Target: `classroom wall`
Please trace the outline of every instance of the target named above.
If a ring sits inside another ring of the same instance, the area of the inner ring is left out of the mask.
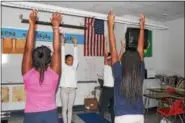
[[[98,72],[102,70],[103,68],[103,57],[86,57],[86,59],[83,55],[83,45],[79,45],[79,50],[78,54],[80,62],[79,65],[78,76],[82,77],[78,80],[80,81],[84,81],[90,77],[95,76],[91,79],[95,81],[98,79],[96,77]],[[18,55],[4,54],[2,56],[3,60],[2,71],[2,82],[7,83],[14,83],[18,82],[20,83],[24,81],[22,81],[21,72],[21,66],[22,54]],[[29,16],[30,11],[28,10],[14,8],[6,7],[2,7],[2,12],[3,10],[2,17],[2,27],[7,27],[24,29],[28,29],[28,24],[23,24],[19,18],[19,15],[22,14],[24,18],[28,18]],[[84,98],[91,97],[93,96],[91,92],[93,91],[95,86],[97,86],[97,83],[81,83],[79,84],[78,85],[77,94],[76,96],[75,105],[82,105],[84,102]],[[67,15],[63,16],[63,22],[66,24],[70,24],[77,25],[84,24],[84,18],[77,17],[71,16],[65,16]],[[13,110],[24,109],[24,103],[11,103],[9,104],[3,103],[3,110]],[[49,13],[39,12],[38,17],[39,15],[39,20],[46,21],[50,21],[51,13]],[[84,34],[84,30],[80,30],[74,29],[63,28],[63,32],[75,34]],[[44,26],[38,25],[37,28],[40,31],[52,31],[52,30],[51,26]],[[73,45],[71,44],[67,44],[66,47],[66,53],[74,54],[73,53]],[[36,46],[42,45],[46,45],[52,48],[52,43],[50,42],[36,42]],[[87,67],[91,67],[92,71],[96,71],[92,73],[94,74],[92,75],[86,75],[86,70]],[[57,93],[57,105],[61,107],[60,95],[61,94]],[[86,66],[90,63],[93,63],[94,66]],[[12,95],[13,94],[10,94],[11,99]],[[11,93],[12,89],[10,92]]]
[[[170,29],[166,32],[166,38],[165,49],[166,49],[164,58],[165,62],[164,66],[164,73],[168,75],[179,75],[184,77],[184,18],[180,18],[182,19],[178,19],[171,21],[169,21],[165,23]]]
[[[22,55],[3,55],[3,62],[9,61],[8,62],[8,64],[3,64],[3,70],[2,74],[3,76],[2,80],[12,82],[12,81],[17,82],[18,82],[22,81],[20,68],[21,64],[20,59],[22,59]],[[19,18],[19,15],[22,14],[24,18],[28,18],[29,16],[29,12],[31,11],[27,10],[14,8],[3,7],[2,10],[3,10],[2,17],[2,26],[4,27],[8,27],[24,29],[28,29],[28,24],[23,24]],[[103,62],[103,57],[99,57],[97,60],[97,57],[86,57],[86,59],[83,55],[83,45],[79,45],[79,49],[78,56],[80,60],[80,65],[79,63],[78,71],[86,71],[85,74],[82,74],[78,72],[78,76],[79,76],[78,80],[83,81],[88,80],[86,79],[94,80],[96,76],[96,74],[93,74],[90,76],[87,71],[86,67],[91,67],[86,65],[88,65],[86,61],[94,61],[94,63],[99,63],[101,64],[97,64],[92,71],[97,71],[102,66]],[[84,18],[77,17],[71,16],[64,16],[63,18],[63,22],[66,24],[70,24],[77,25],[84,24]],[[72,29],[67,28],[63,28],[62,31],[66,33],[79,34],[83,35],[84,34],[84,30]],[[50,21],[51,15],[51,13],[47,13],[41,12],[37,15],[39,16],[39,20],[44,21]],[[38,25],[37,28],[40,31],[52,31],[52,27],[50,26],[46,26]],[[66,47],[66,54],[73,54],[73,45],[71,44],[67,44]],[[36,42],[36,46],[42,45],[46,45],[52,48],[52,43],[50,42]],[[7,77],[8,73],[9,75],[12,74],[11,79],[8,75]],[[11,71],[9,70],[12,69]]]

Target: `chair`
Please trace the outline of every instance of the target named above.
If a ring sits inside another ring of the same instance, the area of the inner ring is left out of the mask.
[[[176,116],[180,116],[179,117],[182,123],[184,123],[182,118],[181,115],[185,113],[183,105],[184,105],[184,100],[182,99],[180,100],[176,100],[172,103],[171,107],[159,107],[157,108],[157,112],[161,115],[166,119],[170,117]]]
[[[172,103],[169,101],[171,101],[170,98],[165,98],[160,101],[164,104],[170,105],[168,104]],[[166,87],[165,92],[170,93],[174,93],[176,90],[173,88],[169,88],[171,87],[167,88]]]

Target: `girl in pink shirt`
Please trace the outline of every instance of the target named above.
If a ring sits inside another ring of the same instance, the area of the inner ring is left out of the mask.
[[[60,39],[59,26],[61,22],[62,18],[60,14],[58,13],[53,13],[51,21],[53,29],[53,55],[51,55],[51,51],[48,47],[44,46],[42,46],[34,48],[35,30],[35,25],[37,18],[37,11],[33,10],[30,14],[29,19],[29,29],[27,35],[24,53],[23,55],[22,68],[22,72],[26,94],[26,102],[24,119],[24,123],[58,123],[58,119],[56,107],[56,102],[55,98],[56,94],[56,89],[58,85],[59,77],[61,73],[61,43]]]

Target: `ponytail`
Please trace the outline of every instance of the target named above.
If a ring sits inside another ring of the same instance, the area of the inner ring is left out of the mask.
[[[40,70],[40,77],[39,81],[40,85],[43,84],[44,79],[44,75],[45,71],[50,63],[51,61],[51,51],[48,47],[44,46],[42,46],[35,48],[33,51],[32,57],[33,61],[33,67],[37,69],[39,68]]]
[[[45,68],[45,64],[42,64],[40,68],[40,82],[39,80],[40,85],[43,84],[44,78]]]

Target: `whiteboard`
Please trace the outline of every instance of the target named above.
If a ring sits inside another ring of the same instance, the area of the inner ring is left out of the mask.
[[[103,57],[84,57],[83,53],[84,45],[79,45],[78,48],[78,53],[79,65],[77,71],[77,80],[80,81],[87,81],[96,80],[97,78],[97,73],[103,69]],[[21,66],[23,54],[2,54],[2,83],[22,83],[23,81],[21,71]],[[66,54],[73,54],[74,53],[73,44],[66,44],[65,48],[66,50]],[[36,46],[45,45],[51,48],[52,50],[52,42],[36,42]]]

